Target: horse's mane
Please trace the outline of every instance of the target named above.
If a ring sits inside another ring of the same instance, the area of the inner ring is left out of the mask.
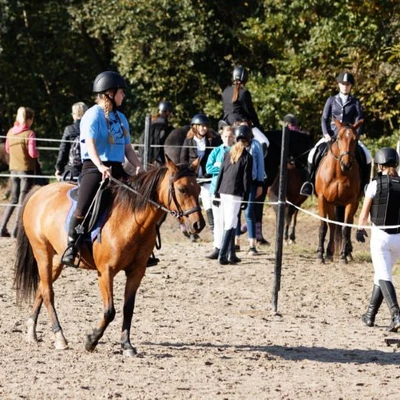
[[[124,182],[126,185],[113,184],[112,189],[113,204],[120,204],[125,207],[129,208],[130,207],[137,211],[143,211],[148,205],[148,200],[153,200],[159,184],[164,177],[167,171],[167,167],[161,167],[157,168],[153,168],[145,172],[142,172],[137,175],[130,177]],[[130,188],[131,188],[141,194],[134,193]]]
[[[166,174],[168,169],[165,165],[157,168],[152,168],[145,172],[142,172],[135,176],[129,177],[125,183],[127,186],[116,184],[112,185],[112,195],[114,204],[120,204],[125,207],[130,207],[136,211],[144,211],[149,204],[149,200],[155,200],[155,193],[159,190],[159,186]],[[195,175],[195,172],[186,164],[176,164],[178,169],[175,175],[175,179],[185,175]],[[134,193],[130,188],[139,193],[139,194]]]

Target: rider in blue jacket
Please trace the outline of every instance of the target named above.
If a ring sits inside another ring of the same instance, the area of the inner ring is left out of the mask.
[[[360,100],[350,95],[352,86],[356,83],[354,77],[351,73],[345,72],[341,72],[336,79],[339,87],[339,93],[328,98],[325,104],[321,120],[321,125],[323,137],[314,147],[310,152],[308,159],[309,181],[305,182],[301,188],[300,194],[307,196],[313,195],[314,189],[314,182],[316,169],[326,149],[326,143],[336,139],[337,132],[337,128],[333,120],[337,119],[342,123],[354,124],[363,118],[363,114]],[[356,155],[358,161],[362,172],[362,188],[370,181],[371,164],[372,158],[367,148],[366,148],[359,139],[358,143],[365,155],[364,157],[359,150]],[[362,124],[357,130],[358,138],[362,132]]]

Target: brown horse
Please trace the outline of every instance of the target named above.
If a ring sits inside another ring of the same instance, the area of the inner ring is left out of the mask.
[[[363,119],[352,125],[345,125],[336,120],[334,121],[338,129],[337,139],[328,145],[328,151],[326,156],[322,160],[317,171],[316,178],[316,191],[318,199],[318,208],[320,217],[335,221],[341,220],[347,224],[352,224],[356,213],[362,192],[359,166],[356,157],[356,150],[358,142],[356,130],[363,122]],[[331,260],[335,251],[335,246],[340,249],[340,261],[346,263],[348,257],[351,258],[352,249],[351,238],[351,227],[346,226],[342,229],[341,225],[329,223],[330,235],[326,253],[326,257]],[[319,236],[318,258],[324,263],[324,243],[327,230],[327,222],[321,221]]]
[[[113,300],[113,281],[116,274],[122,270],[126,273],[126,279],[121,344],[124,355],[132,356],[137,353],[130,341],[130,332],[136,294],[146,270],[146,266],[156,241],[156,223],[168,212],[186,223],[187,229],[191,232],[198,233],[206,226],[199,204],[200,189],[196,181],[196,173],[199,163],[199,159],[190,166],[184,165],[177,165],[167,158],[166,166],[149,170],[129,179],[126,184],[113,181],[110,190],[112,199],[107,219],[101,231],[101,242],[94,241],[91,252],[87,244],[80,248],[82,268],[97,270],[99,287],[103,300],[104,309],[103,316],[99,324],[87,338],[85,345],[86,350],[93,351],[110,323],[115,318],[115,310]],[[32,191],[25,202],[17,238],[15,270],[15,283],[18,301],[30,298],[35,293],[32,312],[28,320],[28,341],[37,342],[36,329],[37,321],[42,303],[46,306],[55,337],[55,348],[60,349],[66,348],[67,344],[55,310],[53,284],[62,272],[61,256],[67,244],[67,233],[63,228],[71,204],[66,194],[72,186],[67,183],[54,183]]]
[[[287,162],[287,185],[286,200],[292,204],[286,204],[285,213],[284,240],[289,244],[296,242],[296,229],[298,210],[294,206],[300,207],[307,198],[307,197],[300,194],[300,189],[305,180],[305,173],[303,173],[302,169],[297,167],[294,162]],[[278,202],[279,186],[279,173],[273,183],[268,189],[268,197],[273,202]],[[277,212],[277,207],[274,207],[275,212]]]

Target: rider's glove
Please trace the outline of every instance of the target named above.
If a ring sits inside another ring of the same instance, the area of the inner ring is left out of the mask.
[[[365,229],[357,229],[356,234],[356,238],[357,242],[364,243],[365,241],[365,237],[369,236],[368,235]]]

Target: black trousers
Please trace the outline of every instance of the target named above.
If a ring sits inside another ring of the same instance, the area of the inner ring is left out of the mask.
[[[78,198],[77,207],[75,211],[75,216],[78,218],[83,218],[87,212],[94,197],[99,187],[99,185],[102,180],[102,174],[91,160],[85,160],[83,163],[78,194]],[[118,180],[127,175],[123,169],[122,163],[116,162],[103,162],[104,165],[112,168],[112,176]]]

